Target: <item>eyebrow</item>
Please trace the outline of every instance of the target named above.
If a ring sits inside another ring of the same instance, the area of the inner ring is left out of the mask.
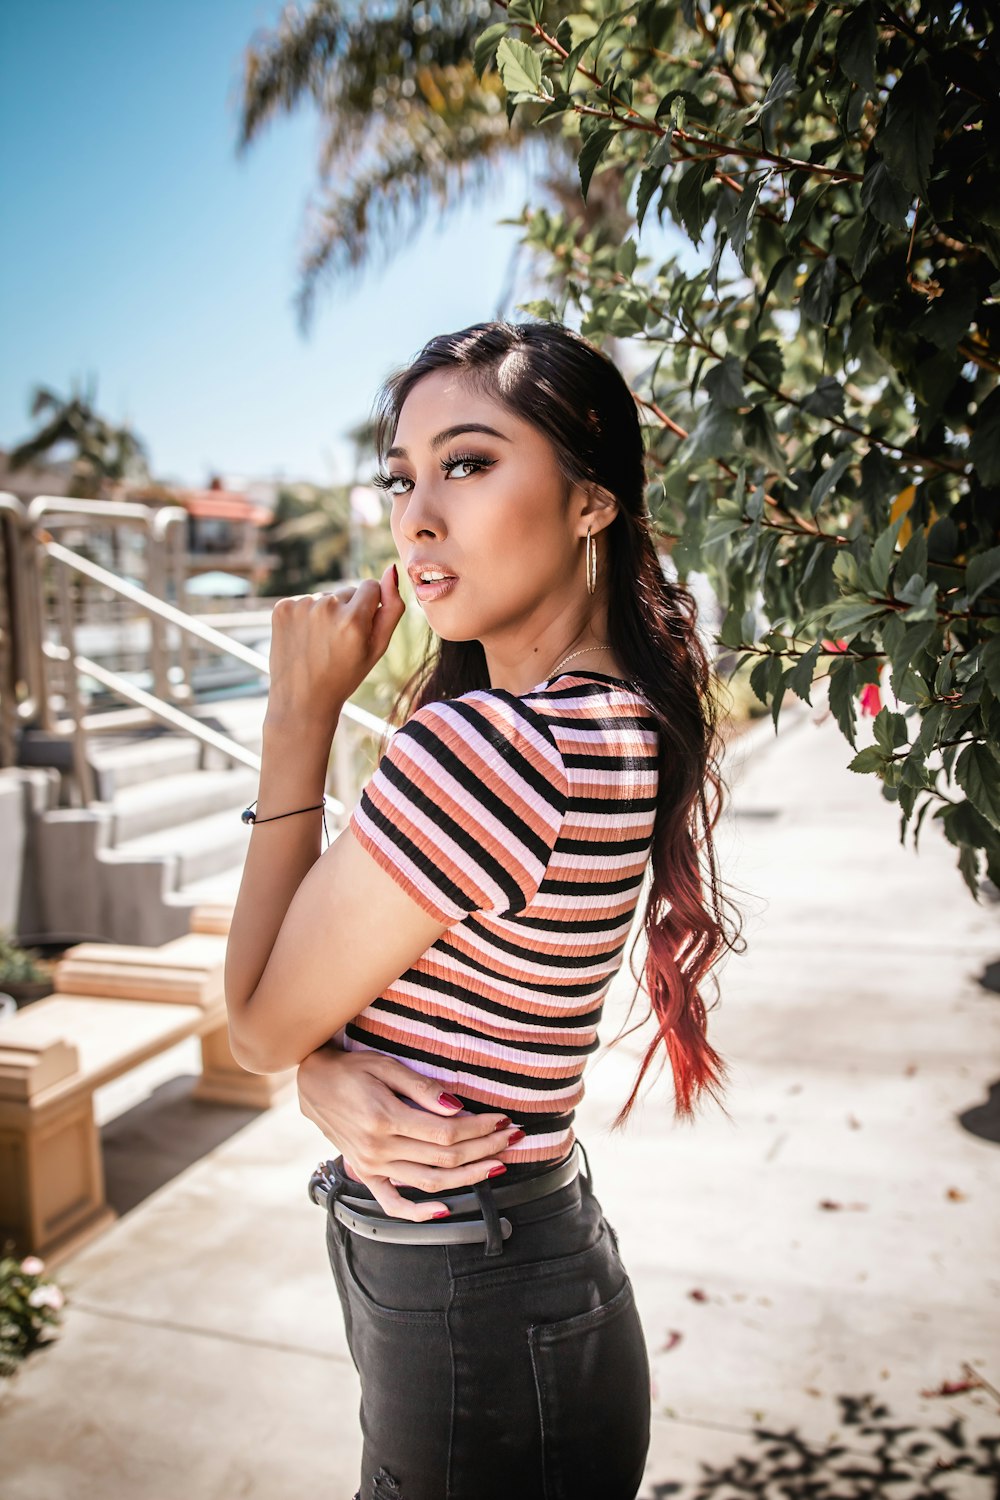
[[[435,450],[453,438],[465,432],[478,432],[500,438],[505,441],[512,441],[507,436],[489,425],[480,423],[463,423],[445,429],[436,435],[431,441],[431,448]],[[386,458],[407,457],[407,451],[404,447],[394,446],[387,451]]]

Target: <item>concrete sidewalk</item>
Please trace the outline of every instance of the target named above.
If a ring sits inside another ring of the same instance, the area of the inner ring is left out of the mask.
[[[654,1372],[654,1433],[642,1500],[744,1496],[944,1496],[981,1500],[997,1495],[1000,1402],[982,1388],[951,1396],[926,1394],[963,1377],[963,1362],[1000,1387],[998,1152],[1000,1134],[1000,994],[983,983],[1000,959],[1000,906],[972,901],[955,868],[955,853],[928,816],[917,855],[899,846],[897,813],[873,780],[844,770],[852,752],[833,723],[791,704],[775,738],[769,719],[735,744],[725,766],[735,803],[715,832],[728,894],[742,906],[748,949],[717,970],[722,997],[709,1034],[732,1068],[724,1115],[708,1100],[695,1126],[672,1124],[669,1078],[653,1084],[624,1134],[607,1129],[630,1087],[647,1030],[594,1060],[579,1124],[598,1192],[635,1285]],[[357,1386],[325,1253],[322,1213],[305,1197],[309,1170],[332,1149],[291,1098],[262,1117],[192,1104],[186,1095],[198,1063],[188,1042],[99,1095],[111,1196],[124,1217],[56,1273],[71,1299],[58,1343],[29,1360],[0,1407],[3,1500],[292,1500],[304,1496],[349,1500],[358,1481]],[[601,1034],[614,1037],[634,988],[627,955]]]

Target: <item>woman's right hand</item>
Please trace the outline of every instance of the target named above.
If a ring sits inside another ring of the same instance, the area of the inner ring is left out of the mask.
[[[301,1111],[341,1153],[353,1173],[368,1186],[386,1214],[416,1222],[428,1220],[446,1205],[431,1200],[415,1203],[401,1195],[394,1184],[416,1187],[431,1192],[446,1192],[483,1181],[493,1167],[503,1164],[501,1154],[516,1136],[517,1125],[500,1113],[470,1114],[443,1101],[442,1084],[377,1051],[344,1051],[330,1043],[309,1054],[298,1066],[297,1083]],[[415,1109],[402,1100],[413,1100]]]

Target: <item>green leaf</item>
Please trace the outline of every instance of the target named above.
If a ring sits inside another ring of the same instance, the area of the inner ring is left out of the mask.
[[[732,457],[736,418],[733,409],[709,401],[701,408],[696,423],[677,452],[678,461],[693,463],[705,458]]]
[[[786,684],[803,701],[811,705],[811,689],[817,660],[822,642],[818,641],[802,655],[797,663],[789,672],[786,679]]]
[[[917,326],[920,333],[942,350],[953,350],[966,333],[975,317],[979,302],[979,292],[973,279],[964,277],[955,280],[942,295],[931,302]]]
[[[570,91],[574,82],[578,66],[585,52],[594,38],[588,36],[570,50],[562,65],[562,74],[561,81],[563,90]]]
[[[854,661],[835,661],[829,673],[829,704],[845,738],[853,745],[859,744],[856,738],[856,727],[858,723],[855,710],[855,695],[858,690],[858,669]]]
[[[586,202],[591,177],[598,161],[615,133],[613,126],[602,126],[590,135],[582,148],[579,159],[579,170],[582,196]]]
[[[848,764],[847,769],[860,773],[878,773],[884,768],[887,758],[884,751],[877,745],[864,747]]]
[[[970,606],[983,590],[990,586],[1000,578],[1000,547],[995,547],[970,558],[965,575],[965,585]]]
[[[825,326],[829,324],[836,289],[837,269],[835,257],[831,254],[820,261],[808,277],[802,288],[800,299],[800,308],[804,317],[811,321]]]
[[[641,172],[637,191],[636,204],[636,214],[637,230],[641,230],[643,221],[648,205],[662,178],[664,168],[659,166],[646,166]]]
[[[912,603],[909,608],[899,613],[899,618],[909,622],[927,620],[937,621],[937,587],[933,581],[923,584],[923,580],[914,574],[899,592],[898,598],[905,601],[912,599]]]
[[[747,235],[761,189],[772,173],[769,169],[752,179],[748,171],[743,191],[727,227],[729,240],[743,270],[747,270],[745,255]]]
[[[508,23],[504,21],[490,26],[477,38],[474,45],[473,58],[474,68],[481,80],[489,65],[495,61],[498,44],[508,31]]]
[[[706,373],[703,382],[704,389],[708,392],[711,401],[730,408],[738,408],[746,404],[742,381],[742,368],[739,359],[733,355],[727,355]]]
[[[811,414],[823,417],[835,417],[842,416],[844,412],[844,392],[838,380],[831,376],[822,376],[817,383],[815,390],[806,396],[802,403],[803,409]]]
[[[982,652],[980,664],[982,671],[993,693],[1000,697],[1000,634],[991,637],[987,642]]]
[[[746,447],[770,469],[780,474],[784,473],[787,467],[785,454],[779,440],[773,418],[766,404],[761,403],[750,410],[743,418],[743,436]]]
[[[955,778],[977,810],[996,828],[1000,828],[1000,763],[984,743],[974,742],[965,746],[958,758],[955,768]]]
[[[808,63],[827,14],[827,0],[820,0],[808,16],[803,27],[799,45],[797,68],[797,76],[799,83],[804,85]]]
[[[791,94],[800,92],[800,87],[791,68],[786,64],[782,63],[768,88],[767,92],[760,108],[761,112]]]
[[[764,313],[768,301],[783,272],[794,262],[794,257],[789,254],[784,254],[777,259],[769,271],[764,290],[759,300],[753,324],[754,332],[759,325]]]
[[[861,189],[861,203],[880,223],[888,227],[902,230],[906,228],[906,219],[913,196],[890,171],[884,161],[876,157],[875,152],[869,152],[866,160],[865,171]]]
[[[695,246],[699,246],[704,228],[711,214],[711,206],[707,199],[707,185],[713,180],[715,163],[711,159],[694,163],[684,169],[680,177],[677,190],[677,212],[682,224]]]
[[[941,105],[941,93],[926,63],[920,61],[906,69],[891,92],[873,143],[892,175],[912,194],[923,194],[926,190],[933,155],[935,132],[938,127]]]
[[[906,721],[903,715],[883,707],[874,718],[873,730],[877,744],[888,754],[907,743]]]
[[[841,23],[836,40],[836,55],[841,71],[868,95],[874,95],[876,90],[875,69],[875,54],[877,42],[877,31],[872,5],[866,1],[847,15]]]
[[[542,73],[540,57],[528,46],[519,40],[505,37],[498,44],[496,57],[498,69],[505,89],[513,96],[524,95],[530,98],[537,98],[542,92]]]
[[[855,457],[853,449],[845,449],[813,485],[810,498],[811,513],[814,517],[826,498],[835,488]]]
[[[765,339],[754,344],[746,358],[745,366],[754,366],[769,384],[776,386],[780,384],[784,371],[783,357],[780,345],[773,339]]]
[[[894,555],[896,542],[903,523],[906,518],[905,512],[875,539],[871,552],[870,569],[876,589],[883,594],[888,592],[889,575]]]
[[[895,648],[889,647],[893,688],[898,694],[897,683],[901,683],[913,658],[929,644],[937,628],[937,621],[923,621],[903,627],[897,616],[890,619],[903,630],[898,644]]]
[[[977,413],[975,427],[969,448],[969,456],[983,484],[990,487],[1000,485],[1000,386],[997,386],[980,406]]]

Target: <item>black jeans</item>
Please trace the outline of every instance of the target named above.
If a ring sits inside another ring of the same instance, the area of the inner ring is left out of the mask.
[[[617,1239],[583,1171],[573,1182],[538,1200],[501,1210],[513,1227],[500,1255],[486,1256],[483,1244],[392,1244],[354,1234],[327,1209],[326,1239],[352,1357],[362,1384],[360,1416],[364,1442],[359,1500],[634,1500],[641,1483],[649,1443],[650,1379],[647,1351],[628,1275],[618,1253]],[[330,1163],[332,1195],[368,1196],[367,1191]]]

